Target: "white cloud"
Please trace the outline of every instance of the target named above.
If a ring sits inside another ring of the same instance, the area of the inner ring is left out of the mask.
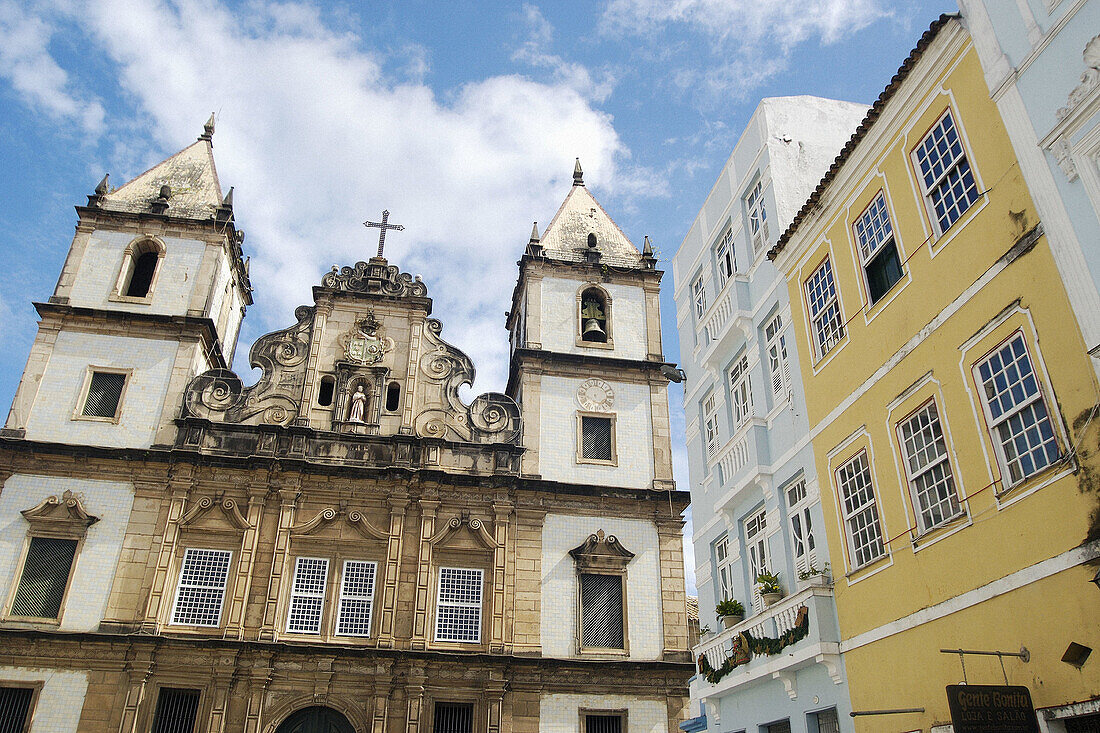
[[[69,120],[76,123],[87,132],[96,135],[102,131],[105,113],[101,104],[95,100],[84,100],[71,91],[68,75],[50,54],[49,45],[54,29],[41,18],[28,13],[25,8],[11,0],[0,0],[0,77],[6,78],[26,103],[54,119]]]
[[[597,102],[605,102],[614,89],[615,79],[610,71],[602,70],[597,78],[583,65],[566,61],[549,51],[553,40],[553,28],[538,8],[530,4],[523,4],[523,17],[529,33],[527,40],[513,54],[513,60],[529,63],[532,67],[550,70],[558,82],[566,85],[581,94]]]
[[[148,117],[164,153],[192,141],[210,109],[218,111],[215,151],[223,186],[234,185],[237,217],[248,233],[246,243],[263,328],[250,324],[252,334],[287,324],[294,305],[311,301],[310,288],[333,263],[346,264],[372,256],[377,234],[360,226],[386,209],[406,230],[387,238],[387,256],[405,270],[423,275],[448,338],[470,353],[481,374],[475,391],[503,387],[508,358],[503,316],[516,275],[515,264],[535,219],[545,226],[568,191],[574,157],[580,157],[597,194],[617,184],[628,156],[608,116],[594,107],[591,95],[577,89],[573,79],[541,83],[516,75],[493,76],[455,89],[443,101],[422,82],[387,78],[379,52],[351,34],[328,27],[312,8],[291,2],[274,6],[255,4],[242,14],[199,0],[161,2],[118,0],[89,4],[84,13],[90,31],[118,66],[122,85]]]

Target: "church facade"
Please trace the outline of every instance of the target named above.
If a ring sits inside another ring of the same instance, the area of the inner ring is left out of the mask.
[[[249,387],[230,369],[242,317],[252,298],[242,239],[213,165],[211,121],[198,141],[116,190],[103,181],[79,212],[74,241],[53,295],[36,305],[41,322],[0,445],[0,729],[39,731],[461,732],[466,731],[673,731],[683,718],[691,673],[679,515],[689,500],[674,485],[658,297],[661,274],[648,244],[640,253],[588,192],[578,163],[572,188],[550,225],[527,244],[507,321],[512,357],[506,393],[484,393],[466,405],[458,391],[475,376],[471,359],[444,339],[426,285],[380,256],[326,273],[290,326],[257,339],[248,359],[263,375]]]

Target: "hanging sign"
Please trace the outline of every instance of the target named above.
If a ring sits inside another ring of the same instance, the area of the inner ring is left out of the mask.
[[[977,685],[948,685],[946,689],[952,724],[954,733],[1040,733],[1037,719],[1028,688],[1022,686]]]

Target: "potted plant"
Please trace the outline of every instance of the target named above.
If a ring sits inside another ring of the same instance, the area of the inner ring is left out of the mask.
[[[724,599],[716,605],[716,613],[726,629],[731,628],[743,620],[745,610],[743,604],[737,600]]]
[[[799,571],[798,575],[798,579],[803,587],[826,587],[830,585],[830,567],[828,562],[825,562],[821,568],[816,567],[815,563],[811,562],[804,570]]]
[[[757,575],[756,579],[763,602],[769,606],[776,603],[783,597],[783,593],[779,578],[779,573],[773,573],[765,569]]]

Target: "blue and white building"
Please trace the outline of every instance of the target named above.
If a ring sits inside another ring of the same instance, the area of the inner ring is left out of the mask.
[[[849,704],[831,584],[827,580],[798,578],[824,568],[828,558],[819,495],[793,333],[787,283],[766,255],[866,114],[864,105],[805,96],[762,99],[673,260],[681,361],[686,371],[685,404],[700,620],[706,632],[693,654],[717,670],[745,638],[778,638],[798,624],[800,609],[807,608],[807,634],[775,655],[755,654],[713,683],[699,673],[691,684],[693,719],[682,726],[685,730],[766,733],[850,730]],[[726,630],[715,614],[715,605],[722,598],[739,600],[745,607],[745,620]],[[766,604],[754,579],[763,571],[778,573],[784,595],[780,601]]]

